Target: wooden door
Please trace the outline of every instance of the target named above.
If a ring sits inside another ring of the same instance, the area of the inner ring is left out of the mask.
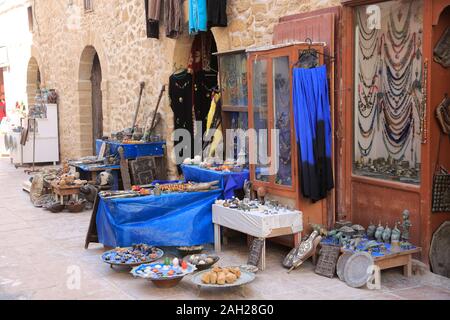
[[[273,44],[279,44],[297,42],[304,42],[308,38],[315,42],[324,42],[326,45],[324,49],[325,54],[335,57],[335,61],[339,61],[339,51],[335,48],[341,34],[338,27],[340,20],[340,7],[332,7],[306,13],[302,13],[281,18],[279,24],[275,26],[274,31]],[[335,177],[335,187],[330,193],[327,199],[314,204],[310,203],[304,199],[300,200],[304,210],[305,206],[310,210],[317,211],[318,218],[303,223],[320,223],[332,227],[335,221],[335,217],[336,207],[343,207],[343,201],[338,196],[336,205],[336,190],[339,190],[344,176],[340,169],[338,156],[343,143],[339,139],[340,135],[338,131],[342,130],[338,124],[339,115],[341,111],[338,107],[335,107],[335,101],[339,101],[339,94],[338,85],[334,80],[340,76],[336,73],[335,62],[326,61],[328,72],[330,91],[330,98],[332,123],[333,157],[333,170]],[[340,208],[338,211],[342,212]]]
[[[103,135],[103,124],[102,101],[102,94],[101,90],[102,76],[102,72],[100,62],[97,53],[94,58],[91,76],[92,90],[92,109],[93,131],[93,145],[95,150],[95,139],[101,139]]]

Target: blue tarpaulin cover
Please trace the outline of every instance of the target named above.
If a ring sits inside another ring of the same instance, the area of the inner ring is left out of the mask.
[[[178,193],[164,194],[160,196],[149,196],[133,198],[111,199],[100,198],[96,219],[98,235],[100,243],[112,247],[125,247],[143,243],[158,246],[190,246],[214,242],[214,236],[212,220],[212,205],[221,196],[222,190],[214,190],[209,192]]]
[[[124,155],[125,159],[135,159],[140,157],[151,156],[164,156],[164,148],[165,142],[137,143],[139,144],[123,144],[118,142],[110,141],[96,140],[96,151],[98,156],[101,146],[103,142],[107,143],[110,147],[110,155],[114,155],[118,154],[118,149],[121,145],[124,150]]]
[[[245,180],[249,180],[249,170],[244,170],[241,172],[227,172],[215,171],[198,167],[199,166],[185,165],[181,165],[182,169],[186,182],[203,182],[220,181],[220,188],[223,189],[223,195],[225,199],[231,199],[234,195],[234,191],[243,188]]]

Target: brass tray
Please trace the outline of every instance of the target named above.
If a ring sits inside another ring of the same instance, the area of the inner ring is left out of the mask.
[[[254,281],[256,277],[255,273],[252,273],[247,271],[240,268],[241,272],[241,276],[235,283],[231,284],[217,285],[219,284],[206,284],[202,282],[202,276],[206,273],[211,271],[211,269],[205,270],[198,273],[194,274],[191,280],[193,283],[199,287],[216,288],[225,288],[236,287],[248,284]]]

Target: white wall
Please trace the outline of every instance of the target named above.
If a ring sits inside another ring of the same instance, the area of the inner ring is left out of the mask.
[[[0,0],[0,46],[6,46],[8,51],[9,66],[3,69],[5,92],[5,97],[8,115],[10,115],[15,106],[16,101],[22,101],[27,105],[27,96],[26,92],[27,84],[27,70],[28,62],[31,56],[32,35],[29,30],[28,17],[28,13],[27,8],[31,2],[27,0]]]

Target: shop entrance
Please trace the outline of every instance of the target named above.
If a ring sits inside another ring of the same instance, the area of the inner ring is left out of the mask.
[[[103,123],[102,100],[101,84],[102,82],[102,72],[98,54],[95,54],[93,62],[92,70],[91,74],[92,94],[92,111],[93,129],[94,147],[95,145],[95,139],[101,139],[103,135]]]
[[[183,45],[184,55],[179,50],[175,59],[173,71],[169,83],[169,94],[171,98],[171,108],[174,114],[174,119],[175,129],[185,129],[190,132],[191,140],[191,151],[187,145],[182,148],[177,148],[177,145],[182,143],[184,138],[175,144],[175,152],[177,157],[182,159],[191,158],[202,153],[203,145],[194,143],[194,141],[198,142],[207,130],[207,120],[210,110],[213,97],[218,85],[218,59],[213,53],[217,52],[217,47],[212,31],[197,34],[192,43],[190,40]],[[220,118],[220,111],[216,113]]]
[[[80,136],[80,154],[83,156],[92,155],[95,150],[95,141],[103,136],[103,103],[101,86],[102,84],[102,70],[100,60],[96,50],[93,46],[87,46],[83,51],[81,57],[79,73],[79,82],[78,86],[79,96]]]

